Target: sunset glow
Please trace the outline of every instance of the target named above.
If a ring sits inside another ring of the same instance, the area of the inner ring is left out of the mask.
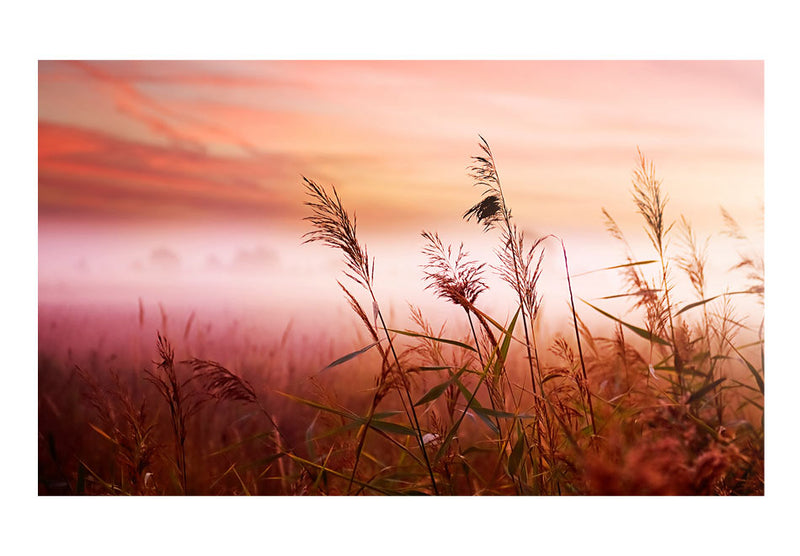
[[[226,495],[764,495],[764,63],[751,61],[91,61],[39,61],[38,179],[39,494]]]
[[[763,188],[763,65],[759,62],[287,62],[61,62],[39,63],[39,208],[40,296],[47,300],[55,280],[81,282],[100,266],[106,287],[146,271],[151,252],[161,248],[174,252],[184,273],[179,280],[198,281],[214,262],[230,266],[241,253],[258,252],[265,256],[259,275],[265,287],[297,272],[306,276],[312,259],[323,260],[330,255],[313,246],[298,248],[305,225],[301,174],[337,188],[357,215],[362,237],[379,257],[378,267],[390,269],[391,296],[398,301],[412,294],[400,285],[419,278],[418,236],[422,228],[456,234],[472,250],[489,253],[494,242],[459,218],[477,195],[465,171],[480,134],[491,141],[517,221],[533,234],[556,233],[571,241],[577,271],[593,270],[621,253],[605,233],[601,206],[636,240],[642,235],[628,194],[637,146],[654,162],[668,192],[671,218],[686,215],[701,236],[720,230],[719,206],[724,206],[750,234],[760,235]],[[127,304],[141,294],[129,290]],[[155,291],[149,301],[163,301]]]

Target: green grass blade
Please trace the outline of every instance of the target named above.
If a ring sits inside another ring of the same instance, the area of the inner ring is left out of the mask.
[[[78,461],[81,467],[107,490],[111,494],[119,494],[123,492],[120,489],[112,484],[106,481],[96,473],[81,460],[79,459]]]
[[[242,446],[250,442],[264,438],[268,438],[272,436],[272,430],[260,433],[248,437],[242,440],[226,446],[220,449],[210,453],[209,456],[215,456],[223,454]]]
[[[76,485],[76,492],[79,496],[85,494],[85,485],[86,481],[87,471],[82,462],[79,462],[78,469]]]
[[[463,368],[455,374],[451,376],[448,380],[433,387],[418,401],[414,405],[416,407],[435,400],[441,396],[446,390],[450,386],[465,372],[466,368]]]
[[[369,428],[379,431],[388,432],[408,436],[416,436],[416,432],[412,429],[398,424],[383,420],[378,419],[374,415]],[[339,433],[359,428],[367,423],[367,419],[363,417],[359,417],[353,419],[350,423],[324,431],[313,437],[312,440],[317,441],[321,440],[327,437],[334,436]]]
[[[746,396],[742,396],[746,402],[751,404],[762,411],[763,413],[764,409],[764,406],[756,401]]]
[[[514,328],[518,317],[521,311],[521,307],[515,314],[508,328],[508,333],[505,334],[500,346],[498,354],[495,360],[493,380],[497,384],[501,376],[502,370],[508,355],[509,350]]]
[[[435,457],[433,462],[438,462],[446,453],[469,408],[488,373],[491,367],[493,358],[499,361],[504,361],[506,357],[515,325],[522,308],[520,306],[516,312],[500,345],[496,347],[491,355],[487,360],[483,372],[480,377],[474,391],[470,393],[467,399],[467,406],[458,419],[450,428]],[[495,369],[497,368],[497,364],[495,364]]]
[[[695,369],[687,367],[685,367],[682,372],[686,375],[691,375],[697,377],[706,377],[706,374]],[[658,365],[654,366],[654,370],[676,373],[677,372],[674,366],[666,365]]]
[[[730,341],[726,339],[727,342],[745,364],[755,379],[759,389],[762,395],[764,394],[764,381],[760,374],[755,368],[741,353]]]
[[[360,416],[352,412],[340,410],[309,400],[297,397],[283,392],[277,391],[277,393],[299,403],[344,417],[351,420],[360,425],[364,425],[368,423],[370,427],[381,431],[404,435],[417,436],[416,431],[408,427],[386,421],[374,420],[374,414],[371,420]]]
[[[426,372],[433,371],[446,370],[453,369],[456,367],[450,366],[422,366],[417,368],[419,369],[417,370]]]
[[[596,299],[602,300],[606,300],[627,297],[644,296],[652,293],[656,293],[662,291],[659,289],[644,289],[636,292],[631,293],[619,294],[601,297]]]
[[[470,308],[472,311],[479,315],[496,328],[497,328],[500,333],[504,334],[508,334],[508,330],[487,314],[476,308],[473,304]]]
[[[352,359],[374,347],[380,342],[378,341],[362,348],[337,359],[333,362],[328,365],[319,372],[325,371],[331,368],[342,364]]]
[[[701,306],[712,301],[722,296],[718,295],[703,300],[691,303],[687,305],[675,313],[676,317],[684,312],[696,307]]]
[[[516,475],[522,460],[525,438],[519,425],[517,428],[517,439],[512,449],[512,451],[508,459],[508,470],[510,475],[512,476]]]
[[[386,421],[377,420],[373,418],[373,419],[369,424],[370,428],[390,433],[417,437],[417,432],[413,429],[399,424]],[[367,419],[359,417],[358,420],[361,424],[367,424]]]
[[[735,383],[737,386],[735,387],[741,387],[756,393],[762,393],[760,390],[750,385],[746,384],[734,379],[731,379],[731,382]],[[728,388],[732,388],[734,387],[730,387]]]
[[[349,476],[336,471],[328,467],[309,461],[288,452],[286,456],[300,464],[312,467],[346,480],[352,480]],[[388,495],[394,494],[392,492],[358,480],[356,479],[352,479],[353,483],[365,488],[376,491],[381,494]]]
[[[265,474],[271,464],[281,458],[287,455],[285,452],[277,452],[279,453],[272,454],[266,457],[259,459],[255,461],[248,462],[242,465],[242,469],[265,468],[259,476],[259,478]]]
[[[431,336],[415,332],[398,330],[394,329],[389,329],[389,331],[395,333],[411,337],[416,337],[423,338],[442,343],[453,345],[474,352],[475,348],[467,344],[454,340]]]
[[[275,391],[280,395],[284,396],[293,401],[306,405],[310,407],[339,415],[348,419],[358,419],[359,417],[357,414],[347,411],[336,409],[311,400],[304,399],[281,391]]]
[[[699,301],[691,303],[681,309],[675,313],[675,316],[679,315],[684,312],[696,307],[701,306],[714,300],[721,297],[735,295],[746,294],[753,293],[749,291],[736,291],[734,292],[728,292],[709,298]]]
[[[608,313],[586,301],[582,299],[580,300],[585,303],[603,315],[621,324],[639,336],[652,342],[667,346],[671,345],[669,342],[648,331],[630,324]]]
[[[508,412],[498,410],[494,410],[490,408],[484,407],[471,407],[477,414],[482,414],[487,417],[494,417],[504,419],[532,419],[537,416],[530,414],[515,414]]]
[[[703,398],[707,393],[711,391],[717,386],[727,379],[723,377],[712,382],[701,388],[696,392],[691,395],[687,401],[687,403],[692,403],[692,402]]]
[[[591,274],[604,271],[636,266],[657,263],[655,262],[659,262],[655,260],[644,260],[646,261],[641,261],[612,266],[585,272],[578,274],[572,275],[573,278]]]
[[[483,406],[479,403],[477,399],[473,399],[469,406],[474,412],[495,434],[499,434],[500,431],[496,424],[489,418]],[[457,379],[456,383],[464,398],[468,400],[472,394],[461,381]]]

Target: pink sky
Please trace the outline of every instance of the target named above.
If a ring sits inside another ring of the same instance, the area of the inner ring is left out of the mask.
[[[638,249],[643,235],[629,193],[637,146],[653,161],[669,195],[668,217],[687,216],[702,236],[721,230],[720,205],[736,217],[759,247],[763,205],[763,64],[759,62],[497,62],[379,62],[42,62],[39,66],[39,300],[61,299],[89,289],[94,294],[124,283],[127,298],[142,295],[155,302],[172,290],[200,299],[213,282],[216,294],[237,275],[234,297],[258,291],[263,304],[300,283],[306,291],[281,295],[287,319],[293,302],[341,305],[336,289],[337,255],[315,246],[298,246],[306,226],[300,175],[337,186],[348,208],[357,212],[361,238],[378,257],[387,295],[402,309],[402,300],[425,301],[418,265],[421,229],[437,230],[447,242],[463,241],[476,253],[490,258],[493,239],[459,216],[479,198],[466,173],[469,157],[477,153],[478,133],[487,138],[495,154],[508,200],[520,225],[533,234],[555,233],[567,238],[576,273],[622,262],[620,251],[604,231],[601,207],[613,214]],[[174,253],[179,262],[178,275],[159,267],[158,248]],[[729,284],[723,273],[736,254],[721,254],[715,267],[717,287]],[[615,275],[592,281],[596,289],[617,294]]]

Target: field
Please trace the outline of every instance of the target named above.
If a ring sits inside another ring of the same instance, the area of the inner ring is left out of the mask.
[[[482,139],[470,167],[472,207],[462,215],[497,241],[494,260],[474,260],[462,244],[449,245],[432,229],[423,231],[425,263],[419,284],[460,319],[440,328],[418,307],[409,308],[410,327],[385,311],[374,275],[382,254],[366,251],[347,203],[334,189],[305,177],[307,241],[328,246],[340,255],[345,271],[331,275],[361,332],[353,335],[347,318],[321,338],[297,334],[291,329],[264,337],[197,307],[179,315],[141,301],[116,311],[71,310],[59,305],[39,304],[39,495],[764,495],[764,418],[763,259],[731,215],[721,210],[722,231],[737,245],[730,281],[744,287],[710,291],[705,272],[711,255],[686,218],[676,218],[653,162],[641,153],[633,171],[631,208],[639,215],[651,247],[648,256],[635,257],[613,215],[603,211],[607,233],[628,255],[592,272],[618,276],[620,287],[600,300],[582,298],[574,291],[569,246],[557,236],[528,237],[512,214],[489,143]],[[541,322],[540,305],[551,293],[540,289],[540,277],[557,267],[569,302],[556,321]],[[484,304],[492,275],[498,276],[514,302],[510,308]]]

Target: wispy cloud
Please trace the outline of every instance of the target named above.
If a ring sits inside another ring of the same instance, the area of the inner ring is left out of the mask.
[[[249,154],[260,155],[260,150],[226,127],[188,111],[177,109],[151,95],[145,93],[137,83],[150,81],[143,78],[144,74],[138,72],[133,75],[105,70],[101,64],[79,61],[69,62],[82,70],[101,86],[108,87],[118,109],[123,113],[143,123],[155,134],[166,138],[175,146],[204,152],[206,148],[203,138],[213,137],[237,146]],[[204,83],[211,83],[219,87],[230,86],[234,83],[240,86],[244,80],[225,78],[206,74]],[[194,74],[187,80],[185,75],[182,83],[198,84],[200,74]],[[182,82],[173,78],[167,81],[173,84]]]
[[[290,170],[298,166],[297,162],[280,155],[261,155],[257,157],[220,157],[177,146],[159,147],[123,140],[104,133],[49,123],[39,123],[39,209],[41,217],[73,211],[84,216],[149,218],[170,215],[176,219],[205,217],[244,218],[284,217],[293,218],[299,214],[299,192],[295,193],[286,185],[297,181],[297,174]]]
[[[479,132],[487,136],[498,155],[519,214],[535,214],[543,220],[585,222],[589,213],[566,212],[559,191],[588,202],[608,196],[611,211],[627,192],[629,171],[637,145],[668,169],[674,200],[689,199],[698,206],[716,204],[720,188],[705,190],[696,184],[728,182],[730,190],[758,195],[763,183],[758,177],[763,165],[763,64],[756,62],[581,62],[397,61],[151,62],[141,61],[63,62],[40,62],[40,216],[74,214],[82,217],[271,219],[280,225],[303,215],[299,181],[301,173],[340,188],[375,226],[430,224],[463,205],[471,194],[465,168]]]

